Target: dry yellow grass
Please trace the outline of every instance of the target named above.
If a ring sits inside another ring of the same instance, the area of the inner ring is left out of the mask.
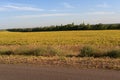
[[[62,66],[78,68],[83,69],[84,67],[84,69],[88,68],[92,68],[105,69],[113,69],[120,70],[120,59],[103,58],[80,58],[72,57],[74,58],[59,57],[43,57],[27,56],[0,56],[0,64],[31,64],[45,66],[52,66],[50,65],[55,66]]]

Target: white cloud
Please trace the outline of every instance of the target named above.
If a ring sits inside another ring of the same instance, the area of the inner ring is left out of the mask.
[[[102,4],[97,5],[97,7],[104,8],[109,8],[111,6],[106,3],[104,3]]]
[[[16,18],[32,18],[45,17],[55,17],[68,16],[78,15],[80,14],[76,14],[72,13],[74,14],[68,13],[55,13],[53,14],[45,14],[33,15],[26,15],[20,16],[16,16]]]
[[[21,6],[9,5],[3,7],[9,10],[10,9],[18,10],[29,11],[43,11],[43,9],[31,7]]]
[[[63,3],[64,7],[69,8],[75,8],[75,7],[68,3],[65,2]]]
[[[54,12],[59,11],[55,9],[51,9],[53,10],[47,10],[49,11],[53,11]]]
[[[99,11],[97,12],[89,12],[86,14],[93,15],[106,15],[115,14],[115,12],[109,12],[105,11],[107,12],[103,11]]]
[[[14,10],[27,11],[43,11],[44,9],[34,7],[22,5],[23,4],[19,4],[15,3],[17,4],[5,4],[0,6],[0,11],[9,11]]]
[[[59,10],[55,9],[50,9],[52,10],[45,10],[47,11],[56,12],[60,12],[63,11],[61,12],[66,11],[68,10],[61,10],[57,9]]]
[[[0,7],[0,11],[5,11],[6,9],[7,8]]]

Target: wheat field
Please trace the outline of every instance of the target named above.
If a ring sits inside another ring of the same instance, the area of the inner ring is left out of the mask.
[[[0,45],[34,45],[32,44],[39,45],[78,45],[85,44],[89,45],[106,46],[120,46],[120,30],[99,30],[97,31],[67,31],[45,32],[30,32],[26,33],[16,32],[10,32],[4,31],[0,32]]]

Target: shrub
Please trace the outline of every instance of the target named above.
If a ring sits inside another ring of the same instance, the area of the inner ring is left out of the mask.
[[[48,49],[50,56],[60,56],[64,55],[62,51],[59,49],[51,47],[50,48],[48,47],[50,49]]]
[[[78,55],[81,57],[93,57],[94,55],[94,49],[93,48],[89,46],[87,46],[83,47],[80,51],[81,53]]]
[[[9,50],[0,50],[0,55],[13,55],[15,53],[13,51]]]
[[[100,53],[100,50],[95,49],[89,46],[87,46],[83,47],[80,51],[80,54],[77,56],[82,57],[104,57],[104,55]]]
[[[108,53],[104,55],[111,58],[120,58],[120,50],[114,50],[107,52]]]
[[[39,49],[28,49],[24,51],[23,50],[22,55],[28,55],[39,56],[40,54],[39,55],[40,51]]]
[[[21,48],[21,50],[17,49],[19,50],[17,50],[15,55],[27,55],[30,56],[28,55],[37,56],[58,56],[62,55],[62,52],[58,49],[56,49],[52,47],[42,47],[30,48],[24,47],[26,48]]]
[[[22,47],[24,48],[21,47],[16,50],[14,55],[26,55],[31,56],[29,55],[34,56],[42,56],[46,53],[46,49],[45,48],[35,47],[37,48],[27,47]]]

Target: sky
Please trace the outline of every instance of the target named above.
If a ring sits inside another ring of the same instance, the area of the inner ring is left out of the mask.
[[[79,24],[83,22],[91,24],[104,23],[119,23],[120,21],[120,0],[0,0],[0,29],[15,28],[20,28],[33,27],[48,26],[53,25],[68,24],[74,22],[75,24]]]

